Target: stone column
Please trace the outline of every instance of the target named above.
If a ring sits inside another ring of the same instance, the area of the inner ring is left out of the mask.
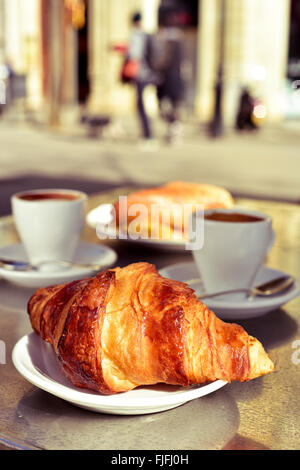
[[[80,111],[78,103],[78,65],[77,61],[78,43],[78,33],[72,23],[72,14],[65,7],[62,12],[63,17],[62,32],[62,74],[61,97],[61,107],[60,120],[62,125],[72,126],[78,122],[80,114]]]
[[[109,48],[110,2],[99,0],[90,0],[89,5],[89,67],[90,89],[90,94],[88,106],[91,113],[105,113],[109,111],[109,96],[110,92],[109,77],[109,56],[108,54]]]
[[[42,93],[42,60],[41,37],[41,25],[40,21],[41,13],[41,2],[38,0],[30,0],[26,2],[19,2],[19,13],[21,21],[21,39],[23,46],[23,50],[24,64],[26,76],[27,98],[27,107],[33,111],[37,111],[41,108],[43,100]]]
[[[48,20],[48,35],[47,39],[48,49],[48,67],[49,75],[48,80],[47,95],[49,107],[49,125],[55,127],[60,124],[60,116],[62,100],[62,62],[63,58],[62,43],[63,10],[61,0],[46,0],[46,12]]]
[[[250,0],[241,1],[237,0],[227,0],[226,26],[227,30],[226,43],[226,95],[224,103],[225,114],[229,124],[233,122],[236,110],[233,103],[237,100],[241,87],[247,86],[253,94],[263,100],[267,109],[267,118],[269,122],[281,120],[280,95],[286,74],[288,48],[290,0],[279,0],[275,2],[271,0]]]
[[[18,0],[3,0],[4,2],[5,24],[4,23],[6,45],[5,50],[6,58],[17,73],[24,73],[25,66],[24,61],[24,54],[22,54],[22,37],[21,33],[22,27],[22,21],[20,9],[20,4]]]
[[[153,33],[157,30],[158,24],[158,11],[160,4],[160,0],[142,0],[141,3],[141,12],[143,16],[144,19],[143,24],[143,28],[149,33]]]
[[[4,17],[5,13],[4,6],[4,1],[0,2],[0,68],[4,66],[5,64],[5,24]],[[7,102],[7,85],[4,76],[0,76],[0,116],[2,110],[1,105],[5,105]]]
[[[2,57],[0,61],[8,62],[16,74],[26,75],[26,91],[27,95],[26,108],[35,111],[40,108],[42,101],[42,75],[40,25],[40,0],[29,0],[25,2],[21,0],[1,0],[0,4],[3,17],[3,23],[0,27],[0,36],[2,36],[2,43],[6,45],[2,50]]]
[[[1,65],[5,63],[5,3],[4,0],[0,1],[0,65]]]
[[[226,29],[224,68],[225,89],[223,103],[224,119],[228,126],[233,125],[237,108],[240,89],[245,86],[249,87],[253,94],[265,102],[267,109],[269,122],[281,120],[280,93],[286,73],[288,43],[290,0],[263,0],[226,0],[226,10],[225,31]],[[198,94],[196,104],[197,115],[205,122],[211,118],[213,103],[213,89],[217,72],[219,35],[218,22],[219,22],[220,0],[200,0],[200,18],[198,48]]]
[[[197,94],[195,104],[195,110],[196,114],[200,119],[200,121],[206,122],[212,120],[214,105],[214,88],[217,77],[218,53],[219,47],[218,26],[220,19],[219,15],[220,9],[220,0],[199,0],[199,15],[198,38],[197,63]]]

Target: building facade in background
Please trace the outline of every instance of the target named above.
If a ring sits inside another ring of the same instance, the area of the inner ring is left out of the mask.
[[[155,34],[161,14],[167,15],[171,23],[182,30],[185,55],[183,69],[186,85],[185,105],[190,115],[202,122],[210,122],[215,111],[216,84],[220,78],[222,82],[222,112],[225,123],[230,126],[234,121],[241,91],[245,86],[264,103],[269,121],[274,122],[283,119],[282,93],[287,81],[290,54],[297,54],[297,48],[290,45],[294,37],[291,32],[295,25],[295,13],[291,14],[299,0],[216,0],[10,0],[0,0],[0,63],[8,63],[16,73],[26,75],[27,106],[52,125],[76,119],[84,112],[114,116],[132,114],[135,104],[134,93],[130,86],[121,84],[119,78],[123,57],[112,48],[117,44],[126,44],[130,34],[130,15],[138,9],[143,14],[144,28],[150,33]],[[157,110],[154,91],[149,88],[147,104],[151,113],[155,114]],[[293,57],[293,64],[300,62],[300,57]]]

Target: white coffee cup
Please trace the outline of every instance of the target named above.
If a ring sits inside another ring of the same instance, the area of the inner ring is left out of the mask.
[[[218,209],[206,210],[204,216],[204,241],[202,249],[192,250],[193,257],[206,292],[224,291],[234,289],[252,287],[256,276],[274,242],[275,234],[272,228],[272,220],[268,215],[255,211],[235,207],[231,209]],[[207,219],[213,214],[222,214],[217,216],[223,218],[232,218],[234,214],[238,214],[236,218],[244,220],[242,221],[215,220]],[[197,212],[191,216],[190,223],[191,228],[195,226],[193,218],[197,217]]]
[[[80,191],[60,189],[41,189],[21,192],[13,195],[11,199],[12,211],[16,228],[22,241],[30,263],[37,264],[43,262],[54,262],[60,260],[72,261],[74,255],[79,242],[84,224],[85,210],[87,195]]]

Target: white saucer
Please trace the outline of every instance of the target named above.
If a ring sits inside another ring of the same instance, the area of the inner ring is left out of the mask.
[[[161,384],[153,386],[140,387],[129,392],[112,395],[104,395],[76,387],[62,374],[58,360],[51,346],[40,338],[35,332],[20,339],[13,349],[12,358],[14,364],[19,373],[31,383],[40,388],[79,407],[102,413],[122,415],[131,415],[155,413],[175,408],[187,402],[211,393],[224,386],[227,382],[219,380],[205,385],[186,388]]]
[[[300,285],[297,279],[292,286],[281,294],[268,297],[256,297],[249,301],[240,294],[228,294],[213,298],[203,298],[202,302],[210,308],[219,318],[232,320],[239,319],[246,319],[258,317],[281,307],[289,301],[296,297],[300,294]],[[184,282],[190,279],[197,279],[199,276],[196,266],[193,262],[177,264],[164,268],[159,271],[161,275],[167,278]],[[275,279],[284,276],[284,272],[277,270],[264,267],[258,272],[254,285],[258,285]],[[196,294],[205,291],[202,283],[200,279],[198,283],[191,285]]]
[[[57,271],[10,271],[0,267],[0,277],[16,285],[25,287],[34,288],[43,287],[62,283],[87,277],[95,273],[95,271],[89,268],[73,267]],[[84,263],[100,264],[105,269],[114,265],[117,259],[117,255],[115,251],[110,248],[100,244],[94,244],[81,242],[78,247],[77,252],[73,261]],[[19,261],[28,260],[22,244],[16,244],[0,248],[0,257],[15,259]]]
[[[130,238],[130,236],[123,238],[119,237],[119,233],[113,223],[110,227],[111,217],[111,212],[112,204],[101,204],[101,205],[92,210],[87,214],[86,221],[89,226],[97,230],[97,235],[103,239],[117,239],[123,242],[137,244],[148,247],[148,248],[174,252],[187,252],[186,247],[187,242],[184,240],[172,240],[168,241],[141,237],[136,239]]]

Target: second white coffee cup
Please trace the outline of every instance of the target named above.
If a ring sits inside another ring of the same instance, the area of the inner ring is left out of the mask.
[[[224,291],[234,289],[252,287],[256,276],[263,264],[266,256],[273,244],[275,236],[272,226],[272,220],[268,215],[258,212],[236,207],[232,209],[221,209],[205,211],[204,220],[204,241],[202,249],[192,251],[193,257],[206,292]],[[196,213],[191,218],[190,225],[195,225],[192,219],[196,217]]]

